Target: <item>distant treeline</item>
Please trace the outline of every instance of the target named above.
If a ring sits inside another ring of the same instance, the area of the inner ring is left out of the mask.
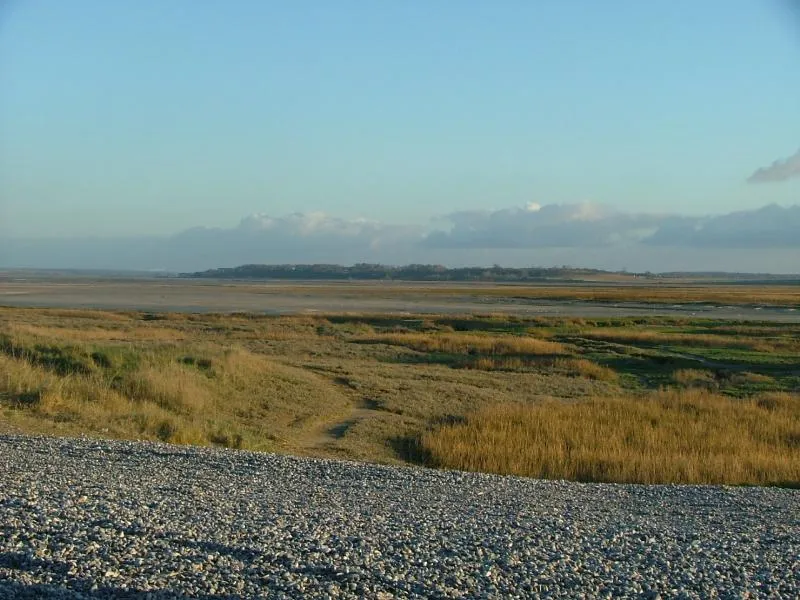
[[[229,268],[214,269],[201,272],[181,274],[183,277],[227,279],[354,280],[454,281],[522,282],[555,279],[571,279],[607,273],[601,270],[564,267],[548,268],[530,267],[532,268],[478,267],[448,268],[440,265],[429,265],[415,264],[403,266],[388,266],[377,264],[358,264],[351,266],[324,264],[296,265],[257,265],[253,264]]]

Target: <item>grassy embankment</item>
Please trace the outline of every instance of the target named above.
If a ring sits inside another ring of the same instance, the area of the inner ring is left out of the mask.
[[[678,482],[797,485],[800,480],[800,325],[752,324],[666,319],[527,319],[494,316],[403,319],[391,317],[268,317],[16,309],[0,309],[0,421],[17,430],[62,435],[89,435],[235,447],[386,462],[420,461],[433,466],[591,481]]]

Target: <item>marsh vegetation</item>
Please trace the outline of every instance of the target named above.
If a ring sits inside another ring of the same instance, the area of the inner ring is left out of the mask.
[[[0,420],[6,428],[37,433],[162,440],[173,443],[209,445],[392,463],[413,462],[439,467],[587,481],[670,482],[797,485],[800,477],[800,324],[746,323],[667,318],[625,319],[525,318],[499,315],[447,316],[334,315],[275,317],[241,314],[216,315],[0,308]]]

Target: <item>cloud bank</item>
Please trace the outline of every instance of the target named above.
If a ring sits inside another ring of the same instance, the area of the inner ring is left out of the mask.
[[[800,149],[798,152],[787,158],[774,161],[771,165],[757,169],[747,180],[750,183],[762,183],[784,181],[796,177],[800,177]]]
[[[436,231],[427,236],[425,242],[429,247],[452,248],[534,248],[557,247],[599,247],[640,241],[655,231],[660,217],[652,215],[625,214],[604,206],[590,203],[575,204],[529,205],[525,208],[514,208],[490,212],[486,211],[456,212],[446,217],[453,227],[448,231]]]
[[[757,210],[735,212],[724,215],[707,217],[687,217],[663,215],[622,213],[605,207],[591,204],[569,204],[520,209],[508,209],[491,212],[457,212],[446,217],[453,227],[448,231],[436,231],[427,236],[425,242],[429,247],[452,248],[536,248],[559,247],[596,248],[644,245],[670,247],[742,249],[765,248],[800,248],[800,206],[785,208],[772,204]]]
[[[672,270],[714,270],[780,272],[800,272],[800,206],[786,207],[771,205],[759,209],[705,217],[622,212],[603,205],[586,203],[535,205],[491,211],[462,211],[443,216],[433,227],[396,225],[363,219],[347,219],[316,212],[275,216],[254,213],[232,228],[193,228],[168,237],[0,240],[0,267],[121,269],[191,271],[250,263],[335,263],[379,262],[384,264],[435,263],[451,266],[498,264],[510,266],[549,266],[566,264],[599,268],[661,271]]]
[[[784,208],[777,205],[770,205],[754,211],[741,211],[719,216],[701,219],[681,218],[671,218],[664,221],[653,235],[644,240],[645,243],[660,246],[676,246],[702,248],[752,249],[779,248],[800,248],[800,206]]]

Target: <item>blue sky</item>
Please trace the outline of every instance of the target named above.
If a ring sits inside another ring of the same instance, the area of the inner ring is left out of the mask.
[[[495,210],[535,203],[599,203],[624,211],[703,215],[797,203],[800,178],[751,186],[744,182],[754,170],[800,149],[800,20],[779,0],[384,0],[231,0],[44,1],[15,0],[0,15],[0,234],[15,237],[75,237],[174,233],[195,226],[234,227],[245,215],[320,211],[348,219],[360,217],[393,223],[422,223],[457,211]]]

